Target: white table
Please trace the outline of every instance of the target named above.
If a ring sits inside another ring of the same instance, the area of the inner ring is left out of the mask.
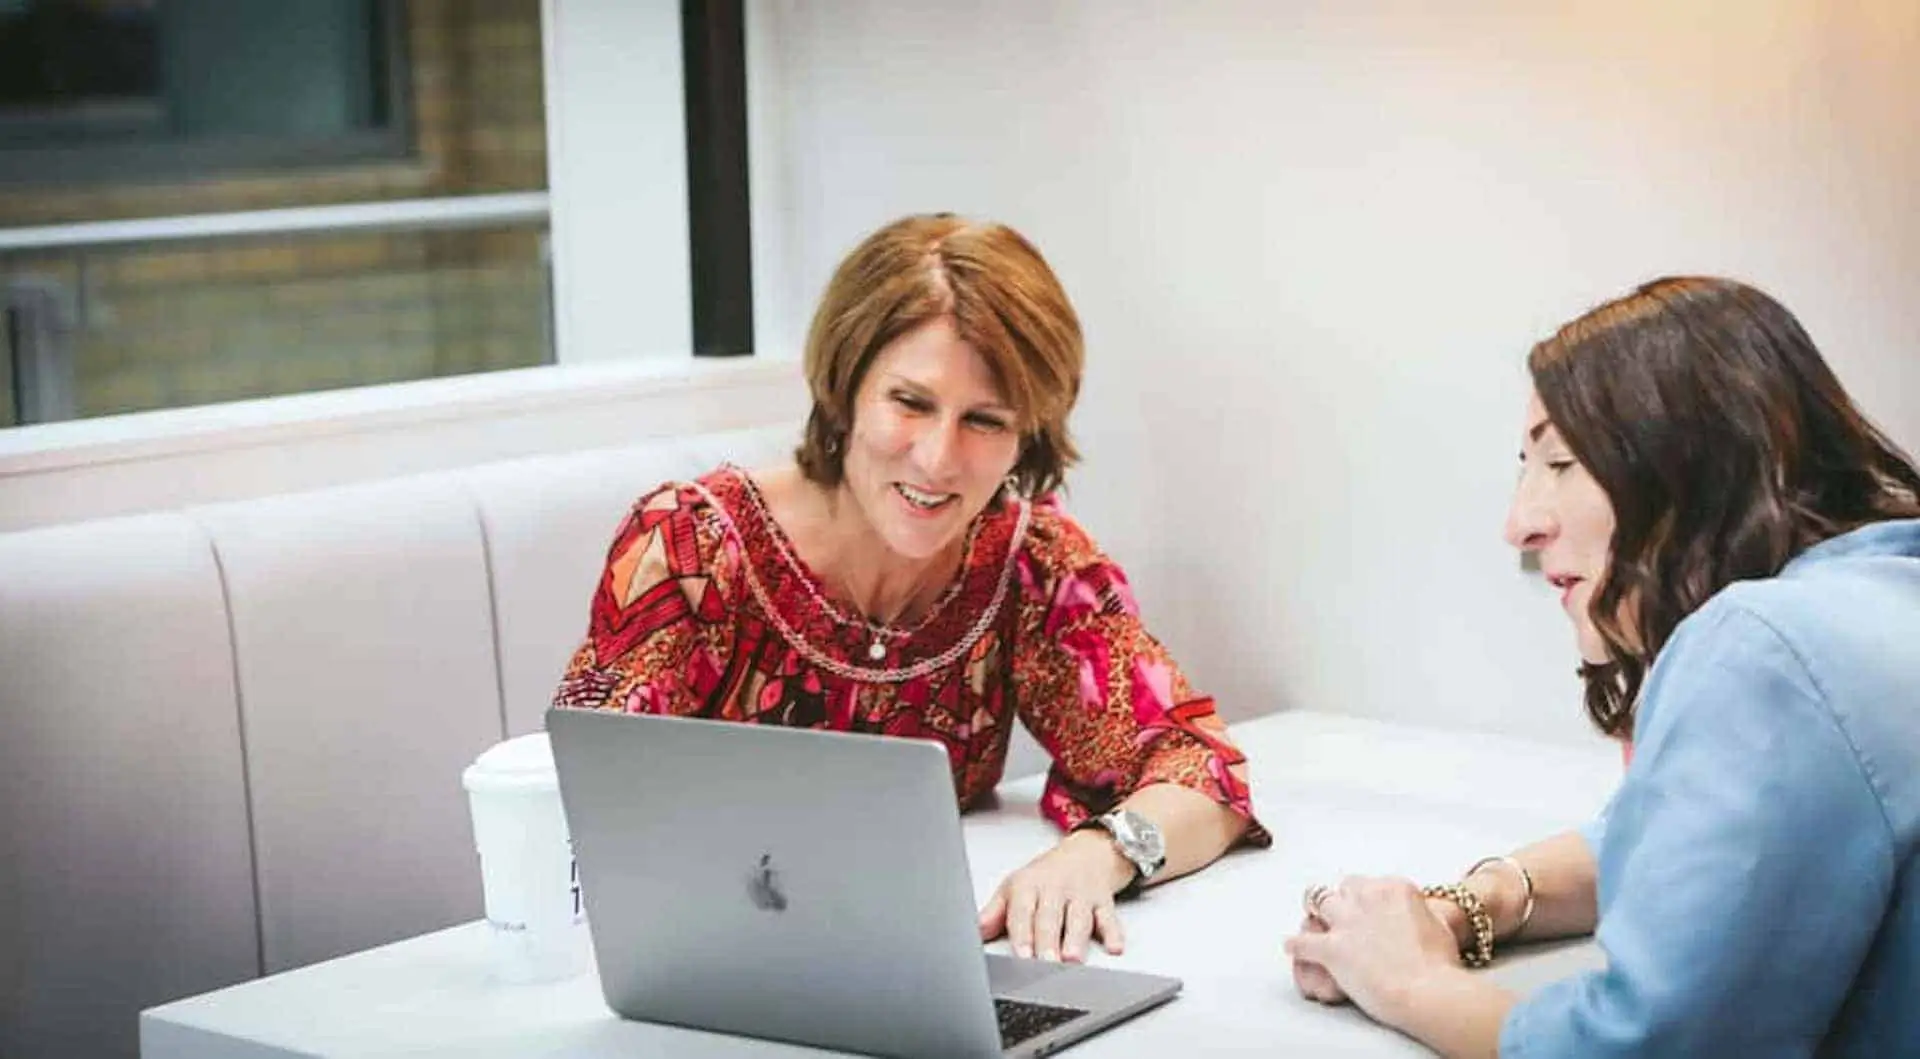
[[[1197,875],[1162,886],[1122,907],[1129,945],[1123,957],[1094,956],[1097,963],[1175,975],[1186,981],[1181,998],[1070,1049],[1075,1059],[1260,1049],[1275,1054],[1370,1056],[1421,1055],[1424,1050],[1348,1008],[1325,1008],[1297,997],[1280,944],[1298,926],[1300,894],[1308,884],[1348,873],[1406,875],[1419,880],[1452,879],[1470,861],[1576,825],[1598,810],[1619,778],[1619,756],[1610,746],[1565,747],[1492,736],[1460,734],[1307,712],[1289,712],[1235,725],[1232,731],[1251,760],[1257,812],[1276,837],[1271,851],[1239,851]],[[472,923],[148,1010],[140,1018],[144,1059],[255,1059],[296,1056],[820,1056],[816,1050],[621,1020],[603,1005],[596,974],[537,986],[497,986],[486,974],[484,924]],[[969,814],[964,828],[976,892],[983,899],[1000,879],[1058,837],[1037,813],[1039,776],[1004,784],[997,805]],[[1597,948],[1582,942],[1520,951],[1500,959],[1489,975],[1524,990],[1600,963]]]

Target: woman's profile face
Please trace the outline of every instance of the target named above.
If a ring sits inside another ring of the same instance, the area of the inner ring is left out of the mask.
[[[890,342],[874,358],[856,393],[844,467],[844,486],[877,535],[899,556],[925,560],[958,543],[1013,469],[1020,455],[1021,433],[1016,413],[1008,404],[986,359],[955,332],[950,318],[940,316]]]
[[[1592,597],[1607,567],[1615,525],[1613,508],[1598,483],[1572,455],[1535,392],[1530,398],[1523,424],[1520,477],[1505,524],[1505,540],[1523,552],[1536,552],[1543,575],[1559,590],[1562,607],[1574,627],[1577,646],[1584,661],[1599,663],[1608,661],[1605,643],[1590,616]]]

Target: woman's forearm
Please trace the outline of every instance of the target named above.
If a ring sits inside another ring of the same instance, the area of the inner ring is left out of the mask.
[[[1240,839],[1249,823],[1246,818],[1197,791],[1171,783],[1156,783],[1141,788],[1121,803],[1121,807],[1140,813],[1158,826],[1166,843],[1166,863],[1151,881],[1158,883],[1198,870],[1215,860]]]
[[[1450,966],[1416,980],[1393,1002],[1391,1010],[1381,1012],[1382,1020],[1431,1048],[1445,1059],[1497,1059],[1502,1028],[1506,1017],[1516,1001],[1514,994],[1462,969]]]
[[[1534,941],[1591,934],[1597,923],[1597,863],[1580,832],[1570,831],[1536,842],[1508,855],[1526,869],[1534,888],[1534,911],[1521,926],[1525,910],[1525,885],[1510,865],[1494,861],[1462,882],[1479,897],[1492,917],[1495,937],[1499,941]],[[1465,917],[1452,902],[1435,898],[1432,905],[1465,945],[1471,938]]]
[[[1528,871],[1534,886],[1534,911],[1523,929],[1516,930],[1525,907],[1524,885],[1507,865],[1492,864],[1475,875],[1474,887],[1490,885],[1497,936],[1519,940],[1540,940],[1592,934],[1597,924],[1597,863],[1580,832],[1569,831],[1538,842],[1510,855]],[[1500,933],[1501,925],[1506,925],[1508,933]]]

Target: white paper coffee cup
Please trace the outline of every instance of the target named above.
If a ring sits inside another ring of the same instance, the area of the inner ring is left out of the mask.
[[[538,733],[504,741],[483,753],[463,772],[462,781],[468,794],[481,871],[493,971],[499,980],[517,984],[566,978],[585,969],[592,953],[548,736]]]

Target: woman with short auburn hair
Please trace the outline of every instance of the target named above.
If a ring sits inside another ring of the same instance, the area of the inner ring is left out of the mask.
[[[868,236],[838,267],[813,318],[804,357],[813,406],[793,463],[749,471],[728,464],[694,481],[669,483],[641,497],[616,535],[591,608],[589,631],[559,686],[554,704],[929,738],[946,747],[961,807],[979,802],[1000,779],[1016,717],[1052,757],[1041,808],[1066,833],[1054,847],[1008,877],[980,912],[982,939],[1006,935],[1016,955],[1080,960],[1095,934],[1114,953],[1123,945],[1114,897],[1203,867],[1238,842],[1269,843],[1251,815],[1246,764],[1215,711],[1145,628],[1125,575],[1054,498],[1077,454],[1066,423],[1079,391],[1084,357],[1079,320],[1058,281],[1036,249],[1012,228],[940,214],[903,218]]]
[[[804,371],[814,403],[796,459],[807,478],[828,489],[840,485],[845,460],[837,445],[852,423],[857,388],[876,356],[893,340],[942,316],[949,319],[956,337],[982,356],[1024,424],[1022,450],[1011,476],[1021,495],[1043,496],[1056,492],[1079,455],[1068,434],[1067,418],[1077,399],[1085,355],[1077,314],[1039,252],[1016,231],[1000,224],[978,224],[945,214],[908,217],[879,231],[858,247],[838,269],[821,300],[805,343]]]
[[[1534,348],[1528,362],[1534,388],[1522,431],[1522,472],[1505,531],[1511,545],[1537,556],[1577,634],[1588,713],[1600,731],[1631,741],[1627,774],[1605,813],[1591,827],[1476,863],[1459,882],[1420,888],[1405,880],[1353,878],[1308,889],[1302,933],[1286,942],[1300,991],[1326,1003],[1346,1000],[1448,1056],[1920,1056],[1920,469],[1859,412],[1798,321],[1771,297],[1733,280],[1680,276],[1656,281],[1580,316]],[[1608,965],[1520,999],[1462,969],[1490,961],[1498,943],[1595,932]]]

